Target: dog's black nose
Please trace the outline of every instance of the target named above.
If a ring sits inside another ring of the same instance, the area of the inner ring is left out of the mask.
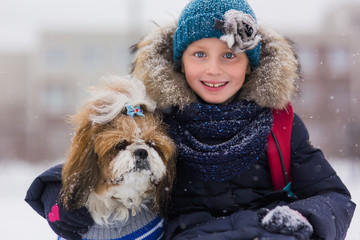
[[[134,153],[135,157],[139,157],[141,159],[146,159],[148,155],[148,152],[144,149],[138,149],[134,151]]]
[[[147,161],[148,154],[147,150],[143,149],[138,149],[134,151],[134,155],[136,160],[136,169],[141,170],[146,170],[150,169],[150,166],[148,160]]]

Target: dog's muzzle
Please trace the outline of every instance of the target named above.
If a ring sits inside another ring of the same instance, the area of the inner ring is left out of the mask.
[[[121,184],[124,180],[124,176],[131,173],[136,172],[140,173],[143,172],[149,172],[150,174],[150,180],[152,184],[157,184],[158,180],[154,177],[154,173],[151,170],[149,159],[149,151],[143,148],[138,148],[132,152],[132,155],[135,161],[134,167],[132,169],[125,172],[120,176],[115,177],[117,178],[112,178],[105,180],[106,183],[116,185]]]

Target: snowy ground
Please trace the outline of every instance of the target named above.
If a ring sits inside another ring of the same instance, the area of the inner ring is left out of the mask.
[[[56,239],[55,235],[47,224],[47,222],[31,209],[23,200],[27,189],[35,177],[49,167],[49,165],[30,165],[22,162],[10,163],[0,163],[0,190],[1,194],[0,199],[0,239],[12,240],[14,239],[47,240]],[[332,164],[340,176],[352,193],[353,201],[359,205],[360,203],[360,162],[355,164],[349,161],[333,161]],[[356,240],[360,239],[360,214],[358,208],[355,214],[346,239],[349,240]]]

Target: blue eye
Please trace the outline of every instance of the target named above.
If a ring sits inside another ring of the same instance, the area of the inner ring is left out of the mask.
[[[230,59],[235,57],[235,55],[234,54],[229,52],[230,53],[226,53],[224,56],[225,58],[229,58]]]
[[[205,57],[205,53],[201,52],[196,52],[194,55],[199,58],[201,58]]]

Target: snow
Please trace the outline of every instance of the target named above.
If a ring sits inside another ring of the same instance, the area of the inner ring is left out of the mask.
[[[29,165],[29,164],[16,161],[13,163],[0,163],[0,190],[1,194],[0,201],[0,239],[14,239],[47,240],[56,239],[56,236],[51,229],[45,220],[34,211],[24,200],[27,190],[34,178],[48,168],[48,165]]]
[[[24,200],[26,192],[34,178],[55,163],[37,164],[31,164],[19,161],[5,162],[0,162],[0,190],[1,194],[0,201],[0,239],[18,239],[41,240],[47,240],[56,239],[56,235],[52,231],[45,220],[34,211]],[[330,162],[349,189],[352,194],[353,201],[358,204],[360,203],[360,189],[359,185],[360,179],[360,162],[354,162],[342,160],[334,160]],[[357,208],[351,226],[350,226],[346,240],[355,240],[359,239],[360,231],[358,227],[360,223],[360,214]]]

